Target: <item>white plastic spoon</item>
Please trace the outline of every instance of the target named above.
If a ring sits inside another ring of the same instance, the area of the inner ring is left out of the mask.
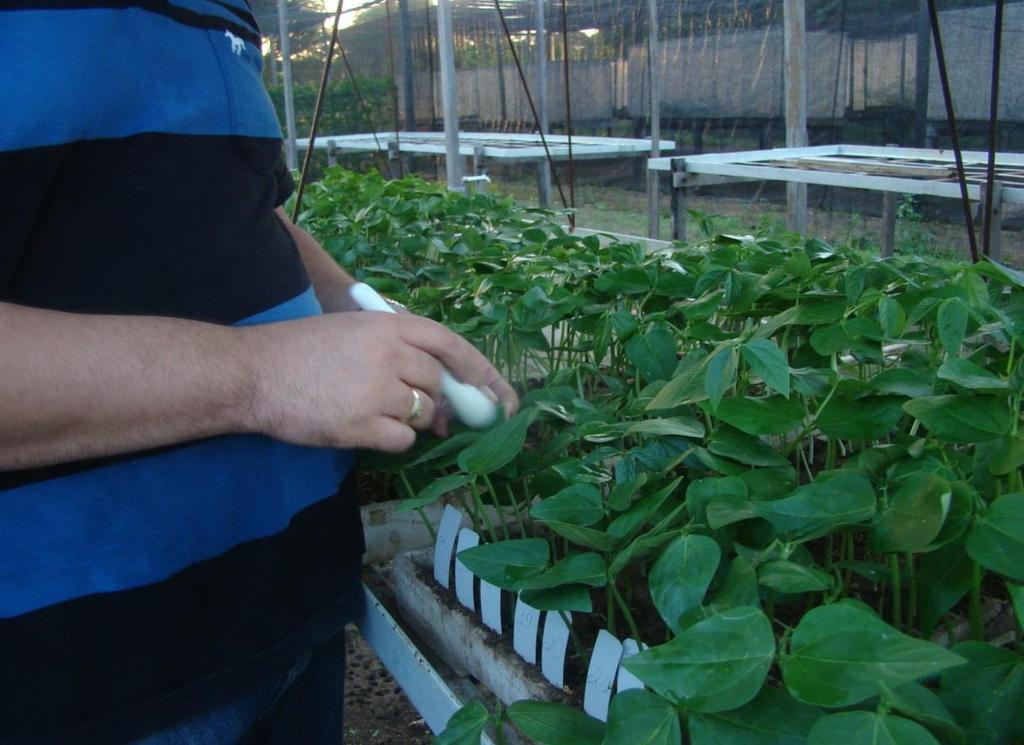
[[[497,416],[497,407],[482,391],[474,386],[457,381],[447,370],[443,368],[441,383],[442,394],[447,398],[459,419],[469,427],[480,429],[491,425]],[[391,313],[396,313],[393,307],[389,304],[370,286],[360,281],[350,286],[350,294],[361,309],[368,311],[377,311]]]

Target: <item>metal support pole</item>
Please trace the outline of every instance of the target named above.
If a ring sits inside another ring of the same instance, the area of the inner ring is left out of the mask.
[[[541,131],[545,135],[549,133],[549,116],[547,58],[548,54],[547,45],[545,9],[545,0],[535,0],[535,29],[537,72],[537,100],[539,124]],[[550,206],[551,183],[551,171],[547,159],[538,162],[538,202],[541,207],[546,208]]]
[[[456,90],[457,82],[454,61],[454,44],[450,0],[438,0],[437,13],[438,45],[439,50],[444,126],[446,141],[446,167],[447,189],[461,192],[465,187],[463,183],[464,167],[459,151],[459,120]]]
[[[883,258],[894,256],[895,248],[896,202],[896,193],[887,191],[883,193],[883,206],[882,215],[883,229],[881,255]]]
[[[916,51],[915,80],[915,114],[914,145],[918,147],[932,147],[928,142],[928,124],[927,119],[930,66],[932,49],[929,17],[927,0],[919,0]]]
[[[679,158],[671,160],[671,188],[672,200],[671,204],[672,214],[672,239],[685,242],[687,233],[686,226],[687,213],[686,208],[687,191],[686,182],[687,177],[685,159]]]
[[[291,170],[296,170],[298,166],[297,160],[293,81],[290,57],[289,27],[287,13],[286,0],[277,0],[277,5],[279,28],[279,46],[282,58],[282,65],[284,84],[284,97],[286,121],[286,130],[285,153],[287,167]]]
[[[504,42],[503,31],[500,23],[500,19],[496,18],[495,21],[497,30],[496,39],[496,57],[500,112],[501,121],[503,130],[507,126],[508,118],[506,89],[504,75],[504,63],[503,54]]]
[[[332,140],[327,142],[327,156],[328,166],[333,166],[337,164],[337,149]]]
[[[660,85],[659,72],[660,54],[659,50],[657,0],[647,0],[648,15],[647,19],[648,31],[648,62],[650,85],[650,118],[651,158],[660,157]],[[649,223],[648,236],[653,239],[660,239],[660,225],[659,172],[648,169],[647,180]]]
[[[400,41],[402,49],[402,80],[404,115],[404,124],[406,131],[415,131],[416,121],[415,102],[413,90],[414,80],[414,73],[411,44],[411,23],[409,7],[409,0],[398,0]]]
[[[786,147],[791,148],[806,147],[808,143],[807,130],[807,68],[805,6],[804,0],[784,0],[784,21],[786,128]],[[805,184],[787,183],[787,229],[805,235],[807,228],[807,188]]]
[[[995,261],[1002,261],[1003,248],[1002,243],[1002,221],[1003,217],[1002,200],[1002,185],[1000,181],[994,181],[992,185],[991,214],[989,226],[991,232],[987,255],[991,259]],[[981,184],[981,197],[979,205],[979,212],[983,220],[988,208],[989,200],[987,184]]]

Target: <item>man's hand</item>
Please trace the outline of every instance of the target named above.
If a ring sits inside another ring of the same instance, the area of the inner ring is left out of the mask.
[[[338,447],[360,447],[395,452],[405,450],[415,442],[416,430],[443,429],[447,416],[440,390],[442,368],[448,368],[456,378],[492,392],[510,416],[519,404],[514,390],[471,344],[433,321],[412,314],[340,313],[245,329],[255,383],[249,426],[252,430],[298,444]],[[414,420],[406,421],[412,406],[414,389],[420,392],[422,411]]]

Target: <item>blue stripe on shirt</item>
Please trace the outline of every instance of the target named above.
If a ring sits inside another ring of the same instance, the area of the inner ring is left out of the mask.
[[[215,437],[195,444],[9,490],[0,494],[0,617],[11,617],[88,594],[119,591],[160,581],[197,562],[215,557],[237,545],[285,530],[294,515],[321,500],[333,496],[352,463],[352,452],[300,447],[253,435]],[[243,321],[239,325],[273,322],[317,314],[321,310],[311,289],[291,300]]]
[[[224,30],[204,29],[183,25],[169,18],[137,8],[107,9],[79,10],[21,10],[0,12],[0,90],[4,91],[4,122],[0,130],[0,151],[62,144],[76,141],[125,137],[147,132],[193,135],[228,135],[281,138],[280,126],[261,80],[262,50],[243,40],[234,41]]]

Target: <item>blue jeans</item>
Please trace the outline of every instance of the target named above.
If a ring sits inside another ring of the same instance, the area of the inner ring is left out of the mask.
[[[345,667],[345,633],[341,633],[297,660],[284,676],[270,683],[245,692],[224,704],[189,718],[170,728],[156,732],[136,741],[131,745],[281,745],[296,743],[307,745],[338,745],[342,740],[343,702]]]

